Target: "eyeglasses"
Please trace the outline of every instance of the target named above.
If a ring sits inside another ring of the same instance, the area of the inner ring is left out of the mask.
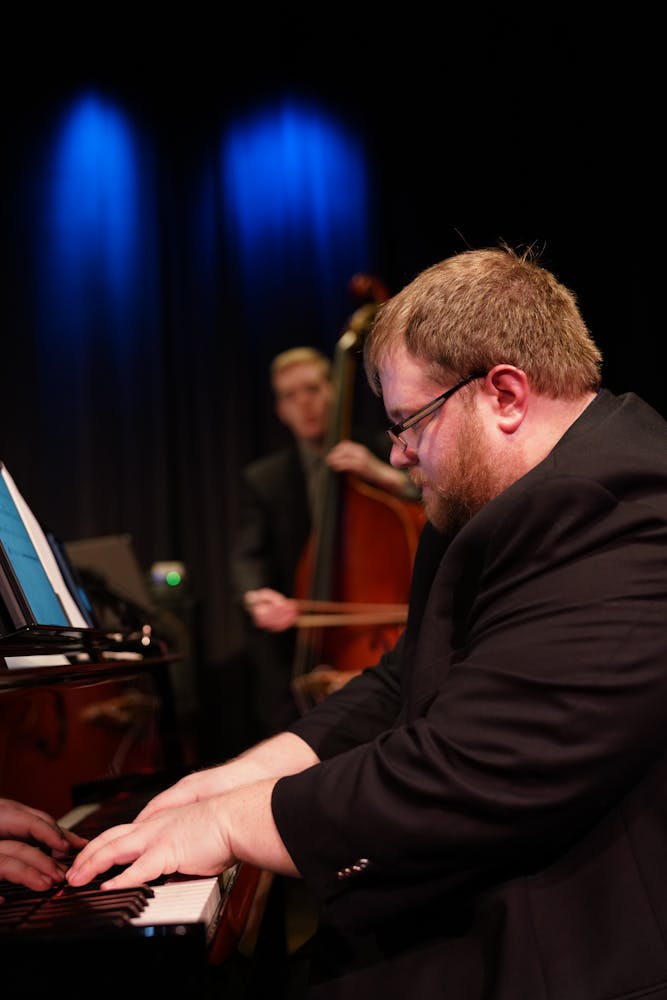
[[[404,432],[426,417],[434,413],[453,395],[463,387],[472,381],[486,376],[486,371],[470,375],[445,392],[435,398],[423,407],[402,421],[394,424],[386,430],[391,440],[393,445],[401,446],[404,452],[410,446],[401,436]]]

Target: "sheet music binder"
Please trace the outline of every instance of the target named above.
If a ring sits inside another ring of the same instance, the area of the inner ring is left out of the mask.
[[[65,581],[46,536],[17,488],[4,463],[0,460],[0,642],[4,648],[15,644],[21,648],[27,643],[39,649],[48,650],[57,646],[87,649],[90,644],[108,637],[87,623]]]

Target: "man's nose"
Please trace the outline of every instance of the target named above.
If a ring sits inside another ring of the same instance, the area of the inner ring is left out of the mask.
[[[414,466],[417,462],[418,458],[416,451],[410,447],[404,448],[401,443],[392,442],[392,445],[389,458],[391,465],[395,468],[400,470]]]

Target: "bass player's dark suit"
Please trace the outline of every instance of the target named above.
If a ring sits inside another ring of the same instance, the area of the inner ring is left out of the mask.
[[[305,475],[298,449],[296,443],[252,463],[243,470],[239,523],[232,550],[231,569],[234,588],[240,599],[245,591],[269,587],[289,596],[293,594],[297,568],[309,536],[311,523]],[[300,715],[291,690],[292,667],[295,653],[295,629],[290,629],[282,633],[268,633],[254,627],[247,618],[245,654],[248,668],[252,673],[254,711],[258,737],[264,737],[285,728]]]
[[[242,473],[239,522],[233,544],[230,562],[233,586],[239,600],[245,591],[268,587],[288,596],[294,596],[297,571],[311,532],[311,518],[304,462],[295,441],[285,448],[256,460],[245,467]],[[296,629],[290,629],[281,633],[269,633],[255,628],[247,618],[246,647],[247,666],[253,672],[255,715],[259,738],[281,731],[300,715],[291,686],[296,643]],[[390,444],[384,432],[373,433],[355,429],[354,440],[363,444],[384,461],[388,459]]]

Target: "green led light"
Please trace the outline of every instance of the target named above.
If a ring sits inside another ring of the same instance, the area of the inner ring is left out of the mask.
[[[182,579],[181,575],[178,571],[174,570],[170,570],[165,576],[165,580],[168,585],[172,587],[176,587],[181,583]]]

